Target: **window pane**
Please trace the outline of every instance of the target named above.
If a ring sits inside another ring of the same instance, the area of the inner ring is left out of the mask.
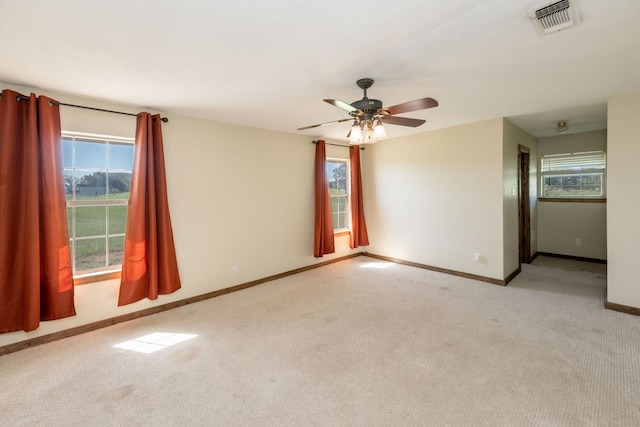
[[[107,165],[106,160],[106,144],[101,142],[76,141],[75,148],[75,167],[83,169],[106,169]]]
[[[106,206],[77,206],[75,209],[75,229],[76,233],[75,237],[95,236],[106,235]]]
[[[564,193],[574,194],[580,191],[579,176],[563,176],[562,179],[562,188]]]
[[[85,201],[90,200],[104,200],[106,197],[106,172],[95,172],[79,170],[76,170],[74,175],[76,191],[75,192],[75,200],[81,200]]]
[[[339,160],[328,160],[326,163],[326,169],[329,191],[331,197],[332,215],[334,230],[336,230],[348,228],[348,201],[347,197],[348,191],[348,178],[347,161]]]
[[[340,201],[338,197],[332,197],[330,198],[331,202],[331,206],[332,212],[334,215],[334,216],[339,212],[340,208]],[[335,225],[335,220],[334,222],[334,227]]]
[[[552,187],[556,187],[554,188],[560,189],[562,185],[562,177],[558,176],[550,176],[546,178],[548,178],[549,184]]]
[[[66,201],[67,200],[75,200],[73,199],[74,191],[74,185],[73,185],[76,180],[75,178],[72,170],[66,170],[65,168],[64,172],[65,194]]]
[[[129,194],[132,174],[125,172],[117,172],[113,173],[109,172],[109,199],[121,199],[126,200],[129,198]]]
[[[542,184],[542,196],[547,197],[574,198],[583,197],[603,197],[605,193],[603,186],[606,167],[606,154],[600,150],[591,152],[569,153],[543,156],[541,160]]]
[[[68,229],[69,237],[71,238],[75,237],[73,235],[72,223],[73,217],[73,208],[69,207],[67,207],[67,215]]]
[[[110,269],[121,264],[128,206],[125,204],[129,197],[135,146],[132,138],[114,138],[115,141],[105,139],[99,135],[71,135],[62,133],[65,186],[65,195],[68,206],[67,213],[73,262],[74,274],[82,273],[88,270],[95,271]]]
[[[346,197],[342,199],[342,203],[340,209],[340,228],[348,228],[348,214],[347,199]]]
[[[343,229],[349,227],[347,222],[348,218],[347,199],[346,197],[331,197],[333,225],[334,229]]]
[[[76,270],[84,270],[98,268],[102,268],[106,266],[106,237],[98,238],[75,240],[76,264]]]
[[[109,170],[120,170],[131,171],[133,166],[134,144],[108,144],[109,166],[108,164]]]
[[[124,236],[119,236],[117,237],[109,237],[109,260],[108,265],[111,266],[121,265],[122,263],[124,244]]]
[[[602,179],[602,175],[586,175],[581,177],[581,181],[582,191],[583,195],[588,196],[602,196],[602,185],[601,183]]]
[[[543,197],[599,197],[603,196],[603,186],[602,184],[603,174],[587,174],[583,175],[578,174],[574,175],[548,176],[543,176],[542,182],[543,188]]]
[[[68,139],[62,139],[63,166],[65,168],[70,168],[74,165],[72,163],[73,155],[73,141]]]
[[[126,218],[128,206],[124,205],[120,206],[109,206],[108,210],[109,216],[109,227],[108,234],[124,234],[126,226]]]
[[[338,223],[338,229],[343,229],[347,228],[347,221],[346,212],[341,212],[339,216]]]
[[[346,190],[347,178],[346,162],[331,161],[327,161],[326,165],[327,177],[329,186],[330,194],[346,194]]]

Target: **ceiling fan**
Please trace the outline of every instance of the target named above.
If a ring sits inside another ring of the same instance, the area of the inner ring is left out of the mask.
[[[304,130],[335,123],[340,123],[353,120],[353,125],[348,135],[351,144],[370,143],[386,138],[386,133],[382,124],[389,124],[413,127],[417,127],[426,122],[425,120],[395,116],[403,113],[436,107],[439,103],[434,99],[428,97],[384,108],[382,101],[375,99],[368,99],[366,90],[373,85],[374,80],[370,78],[360,78],[356,83],[364,92],[363,98],[350,104],[340,100],[330,99],[323,100],[349,113],[350,118],[341,119],[299,128],[296,130]]]

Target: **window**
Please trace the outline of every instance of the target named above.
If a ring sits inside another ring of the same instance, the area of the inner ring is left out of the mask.
[[[349,227],[349,183],[348,179],[349,173],[347,160],[335,159],[327,159],[326,167],[332,211],[334,232],[347,231]]]
[[[62,137],[64,174],[71,253],[74,275],[116,270],[121,268],[124,245],[124,237],[133,163],[134,143],[133,138],[126,138],[63,132]]]
[[[541,192],[543,198],[557,198],[562,199],[581,198],[605,198],[605,176],[606,164],[605,153],[601,151],[586,152],[566,154],[548,155],[543,156],[541,160]]]

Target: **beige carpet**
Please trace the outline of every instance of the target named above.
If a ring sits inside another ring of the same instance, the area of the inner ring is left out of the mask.
[[[541,257],[528,267],[506,288],[364,257],[358,257],[207,301],[0,357],[0,426],[43,426],[136,425],[173,426],[209,425],[232,426],[271,425],[332,426],[476,426],[635,426],[640,425],[640,317],[604,310],[605,267],[601,265]],[[155,332],[198,334],[193,338],[150,354],[113,347],[117,344]]]

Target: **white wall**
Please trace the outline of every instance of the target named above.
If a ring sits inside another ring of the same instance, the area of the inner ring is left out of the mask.
[[[606,213],[607,207],[605,203],[573,202],[549,202],[541,201],[539,205],[538,228],[538,250],[542,252],[598,259],[607,259],[607,234]],[[538,139],[538,154],[541,159],[542,155],[591,151],[607,151],[607,134],[605,130],[543,138]],[[611,188],[608,177],[610,171],[608,164],[607,179],[607,189]],[[576,239],[580,239],[580,245],[576,245]],[[538,189],[540,184],[538,177]]]
[[[607,155],[608,179],[607,191],[608,265],[607,289],[609,302],[640,308],[640,276],[638,272],[640,257],[640,176],[639,172],[640,152],[640,92],[621,96],[610,97],[608,103],[608,151]]]
[[[163,130],[169,201],[178,261],[183,288],[171,295],[161,296],[155,301],[144,300],[121,308],[117,308],[118,280],[76,286],[76,308],[78,315],[71,318],[41,323],[40,328],[30,333],[17,332],[0,335],[0,346],[20,341],[221,289],[353,253],[349,246],[349,236],[336,237],[336,253],[317,260],[313,256],[313,226],[314,216],[313,175],[315,148],[309,137],[219,123],[169,114],[169,123],[163,124]],[[136,118],[67,107],[60,107],[63,130],[126,136],[134,136]],[[118,105],[71,97],[39,90],[32,90],[37,93],[51,96],[59,101],[135,113],[144,108]],[[334,157],[348,157],[348,149],[330,147],[327,152]],[[2,87],[28,94],[30,89],[2,83]],[[232,272],[232,265],[239,265],[239,271]]]
[[[443,268],[502,280],[504,276],[503,253],[503,119],[495,119],[381,142],[365,149],[364,185],[367,221],[371,244],[366,250],[372,253]],[[474,253],[481,253],[481,262],[474,262]]]
[[[519,186],[518,177],[518,160],[520,145],[529,149],[530,159],[529,193],[530,215],[530,245],[531,255],[537,251],[536,226],[537,213],[536,166],[537,160],[536,149],[536,139],[509,121],[504,119],[503,136],[504,140],[503,157],[503,178],[504,242],[504,277],[507,277],[520,267],[519,254],[519,214],[518,191]]]

